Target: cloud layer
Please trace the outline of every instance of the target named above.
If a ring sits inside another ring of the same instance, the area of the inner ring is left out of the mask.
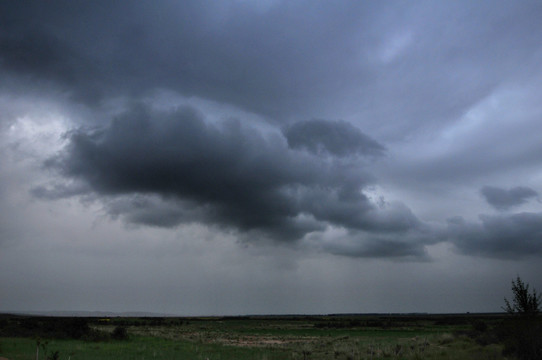
[[[323,1],[313,0],[217,1],[32,0],[0,2],[0,311],[38,309],[137,310],[193,314],[384,312],[452,312],[499,311],[510,281],[519,274],[536,288],[542,288],[542,210],[541,206],[542,60],[542,2],[532,1]]]
[[[431,214],[433,208],[446,207],[457,199],[448,194],[468,193],[497,178],[509,188],[483,186],[480,193],[493,208],[503,212],[519,208],[537,196],[535,171],[540,154],[538,89],[542,81],[540,73],[539,16],[540,4],[480,3],[346,3],[270,1],[266,5],[234,1],[220,4],[198,1],[145,3],[98,1],[90,3],[61,1],[52,6],[38,2],[0,4],[0,71],[4,81],[0,93],[25,98],[29,92],[43,99],[55,98],[87,115],[72,121],[66,145],[57,156],[43,162],[54,171],[55,182],[33,186],[32,195],[45,201],[77,196],[103,204],[109,214],[130,223],[170,228],[193,222],[240,233],[240,237],[267,238],[280,242],[312,241],[321,249],[336,254],[371,257],[422,256],[430,245],[449,239],[462,253],[489,256],[500,254],[528,255],[527,246],[508,247],[495,230],[494,217],[472,209],[468,203],[446,209],[436,224],[420,219],[418,210]],[[500,214],[502,223],[521,224],[524,217],[538,217],[536,212]],[[445,224],[445,219],[464,212],[473,211],[464,222]],[[228,109],[214,113],[196,101],[218,104]],[[229,114],[231,109],[256,116],[260,120]],[[27,115],[6,107],[11,119]],[[529,187],[516,184],[518,178],[527,178]],[[535,237],[536,227],[525,225]],[[512,182],[507,174],[517,174]],[[175,102],[182,97],[185,105]]]

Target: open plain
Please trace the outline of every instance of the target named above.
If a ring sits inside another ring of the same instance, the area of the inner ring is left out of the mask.
[[[201,317],[82,318],[36,317],[4,315],[1,320],[0,355],[9,359],[37,359],[56,359],[83,360],[100,359],[330,359],[505,359],[496,332],[503,319],[503,315],[493,314],[435,315],[416,314],[412,315],[356,315]]]

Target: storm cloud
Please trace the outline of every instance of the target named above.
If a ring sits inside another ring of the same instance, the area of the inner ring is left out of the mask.
[[[448,223],[450,235],[453,243],[459,251],[465,254],[473,256],[481,256],[501,258],[520,258],[538,256],[542,253],[542,213],[528,213],[526,212],[508,215],[480,215],[480,223],[475,223],[467,222],[463,218],[459,217],[451,219]]]
[[[382,155],[385,149],[384,147],[352,125],[344,121],[309,120],[296,123],[286,128],[284,132],[289,146],[293,149],[304,149],[316,154],[329,154],[342,157],[356,155]]]
[[[499,311],[494,295],[519,274],[532,273],[540,288],[541,228],[540,187],[542,60],[542,3],[530,1],[333,1],[187,1],[60,0],[56,1],[0,1],[0,255],[0,306],[21,310],[20,298],[37,307],[54,307],[75,297],[90,307],[126,307],[116,299],[131,299],[134,309],[162,302],[170,304],[167,311],[189,313],[415,311]],[[37,289],[54,288],[48,303]],[[79,293],[81,281],[88,285],[88,293]],[[463,294],[475,280],[470,299]]]
[[[349,71],[357,65],[355,59],[335,56],[351,46],[360,30],[356,28],[359,18],[369,16],[364,12],[377,5],[311,3],[312,20],[305,11],[295,11],[301,5],[273,4],[267,8],[255,3],[227,2],[219,5],[200,1],[187,1],[182,4],[160,0],[159,6],[135,2],[123,2],[97,1],[92,4],[77,2],[60,2],[54,7],[36,2],[13,5],[3,3],[0,18],[0,67],[23,78],[29,75],[38,80],[51,82],[74,95],[79,101],[94,104],[120,94],[139,95],[156,88],[167,88],[182,93],[234,104],[245,109],[273,116],[288,115],[313,105],[314,98],[320,96],[335,97],[339,88],[356,86],[357,81],[351,81]],[[348,21],[341,21],[342,32],[336,33],[336,22],[325,20],[330,13],[340,18],[348,17]],[[326,86],[320,86],[322,77],[330,80]],[[47,17],[47,23],[38,20]],[[343,38],[350,30],[352,35]],[[314,41],[305,41],[310,36]]]
[[[481,189],[481,193],[489,204],[498,210],[507,210],[512,207],[520,205],[537,196],[537,192],[532,189],[527,187],[519,186],[508,189],[504,189],[491,186],[485,186]]]
[[[63,191],[66,197],[91,193],[109,198],[104,203],[111,215],[123,217],[128,222],[167,227],[175,226],[183,223],[200,222],[269,237],[276,242],[299,240],[309,233],[321,231],[331,226],[397,237],[409,231],[416,231],[422,224],[408,208],[401,204],[375,204],[362,191],[374,182],[374,178],[364,167],[362,162],[342,162],[347,150],[355,154],[361,151],[370,155],[383,150],[382,146],[359,131],[352,132],[349,148],[331,148],[330,153],[340,155],[336,161],[312,152],[306,153],[293,150],[280,132],[265,132],[231,119],[215,123],[204,120],[204,115],[193,108],[187,107],[166,111],[152,109],[142,104],[136,104],[131,109],[115,118],[108,126],[90,130],[80,129],[69,134],[69,142],[60,154],[45,163],[71,181],[71,185],[56,184],[49,188],[42,186],[33,189],[34,194],[43,198],[60,198]],[[326,144],[326,133],[320,131],[318,140],[329,146],[339,139],[332,132],[329,140]],[[333,127],[352,129],[339,122],[328,122]],[[323,120],[316,125],[328,125]]]
[[[488,8],[482,4],[424,3],[407,5],[397,0],[387,5],[377,2],[352,3],[302,2],[295,4],[272,0],[267,6],[257,3],[233,1],[218,5],[211,2],[192,1],[176,2],[160,1],[153,5],[137,2],[59,2],[53,6],[33,1],[13,6],[8,2],[2,3],[0,56],[3,68],[24,78],[31,74],[34,78],[52,81],[81,100],[93,104],[120,95],[137,96],[157,88],[166,88],[190,96],[196,96],[230,104],[272,117],[274,121],[293,116],[340,119],[371,107],[372,117],[364,121],[390,137],[403,137],[427,124],[440,125],[450,123],[465,110],[490,95],[501,83],[514,76],[521,77],[535,72],[539,62],[536,56],[537,38],[531,35],[539,32],[538,5],[534,3],[513,6],[509,4]],[[382,119],[393,118],[394,126],[388,126]],[[501,61],[483,61],[499,55]]]

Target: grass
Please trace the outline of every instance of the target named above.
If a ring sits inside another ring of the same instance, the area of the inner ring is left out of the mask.
[[[502,355],[502,346],[498,344],[481,345],[465,334],[472,330],[473,317],[438,317],[432,316],[396,317],[340,316],[296,317],[197,318],[112,318],[105,322],[98,319],[88,319],[90,327],[103,333],[112,333],[115,327],[121,325],[127,328],[130,339],[123,341],[89,341],[69,339],[50,339],[46,347],[49,352],[58,351],[61,360],[120,359],[206,359],[210,360],[247,359],[265,360],[282,359],[342,359],[346,360],[377,359],[506,359]],[[0,355],[9,359],[36,359],[36,339],[4,336],[0,338]],[[499,319],[486,316],[483,320],[491,326]],[[42,349],[40,359],[45,359]]]
[[[95,343],[77,340],[55,340],[49,341],[47,349],[49,354],[54,351],[59,351],[60,359],[83,360],[104,359],[102,360],[131,359],[220,359],[224,360],[235,359],[279,359],[284,358],[285,353],[278,351],[270,357],[265,349],[256,349],[224,346],[212,344],[201,344],[182,341],[177,341],[153,337],[134,337],[128,341],[116,342],[112,341]],[[2,338],[0,343],[1,355],[11,360],[34,360],[36,356],[36,343],[34,339],[12,338]],[[40,350],[40,359],[45,359],[42,348]]]

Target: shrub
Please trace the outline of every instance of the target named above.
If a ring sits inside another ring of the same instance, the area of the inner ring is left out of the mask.
[[[128,339],[128,335],[127,330],[125,327],[121,326],[117,326],[112,333],[111,337],[115,340],[124,340]]]
[[[512,289],[514,296],[512,304],[505,298],[505,306],[503,309],[510,314],[517,314],[525,316],[536,316],[540,311],[541,295],[537,293],[535,289],[533,289],[532,293],[529,293],[529,285],[524,283],[518,275],[516,281],[512,281]]]
[[[86,319],[82,318],[71,318],[63,322],[63,329],[65,333],[68,338],[79,339],[89,334],[91,330]]]
[[[47,355],[46,359],[49,360],[59,360],[59,351],[56,351],[52,352],[48,355]]]
[[[518,275],[516,281],[512,281],[512,289],[514,296],[512,303],[505,299],[505,309],[512,317],[505,322],[501,330],[505,346],[503,352],[507,355],[513,355],[522,360],[537,360],[542,359],[542,323],[539,317],[541,300],[540,295],[537,295],[536,290],[529,292],[529,285],[524,283]]]
[[[478,319],[473,322],[472,325],[474,331],[482,333],[482,332],[486,332],[488,328],[487,324],[485,321]]]

